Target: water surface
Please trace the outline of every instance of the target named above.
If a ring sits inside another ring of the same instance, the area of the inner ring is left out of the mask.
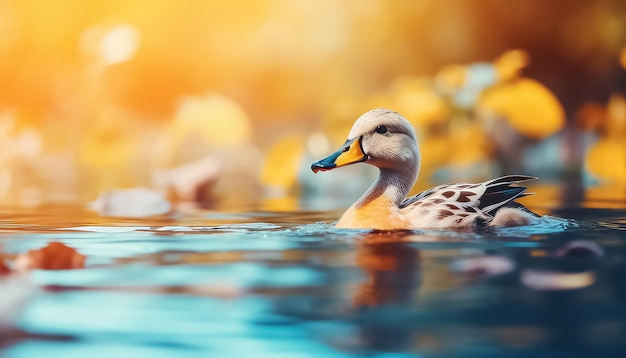
[[[447,231],[379,232],[334,229],[331,224],[341,212],[198,211],[149,220],[102,219],[81,209],[54,208],[32,211],[1,211],[0,243],[3,256],[10,262],[17,254],[42,247],[51,241],[60,241],[86,255],[86,269],[52,271],[35,270],[27,277],[20,277],[17,285],[34,287],[1,331],[2,357],[73,356],[226,357],[356,357],[365,356],[400,357],[420,355],[430,357],[613,357],[620,357],[626,348],[626,209],[588,209],[577,207],[553,210],[534,227],[464,232]]]

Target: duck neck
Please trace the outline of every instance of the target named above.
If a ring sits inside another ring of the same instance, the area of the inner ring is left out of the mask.
[[[381,168],[377,179],[369,189],[354,205],[358,208],[365,206],[374,201],[381,200],[389,201],[392,204],[399,206],[415,183],[419,169],[409,165],[405,168],[399,169]]]

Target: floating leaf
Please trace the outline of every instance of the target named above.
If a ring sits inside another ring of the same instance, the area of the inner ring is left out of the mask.
[[[74,249],[59,242],[51,242],[46,246],[37,250],[32,250],[19,255],[15,261],[15,269],[18,271],[27,271],[35,269],[54,270],[75,269],[84,268],[86,257],[78,252]]]
[[[3,275],[10,273],[10,269],[5,265],[3,261],[0,261],[0,276]]]

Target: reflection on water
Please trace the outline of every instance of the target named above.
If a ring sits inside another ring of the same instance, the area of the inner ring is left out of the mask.
[[[44,356],[225,356],[346,357],[385,354],[395,357],[418,353],[428,356],[456,357],[549,356],[617,356],[626,349],[626,252],[624,223],[626,210],[559,209],[558,216],[575,218],[567,221],[545,216],[536,227],[474,232],[425,231],[413,232],[372,232],[335,229],[328,223],[338,216],[334,213],[305,212],[297,213],[248,212],[240,213],[195,212],[150,220],[104,220],[77,209],[69,215],[58,207],[38,212],[4,213],[0,237],[2,259],[13,269],[22,253],[39,251],[51,241],[59,241],[86,256],[85,269],[63,270],[35,270],[27,274],[0,276],[0,344],[5,357]]]

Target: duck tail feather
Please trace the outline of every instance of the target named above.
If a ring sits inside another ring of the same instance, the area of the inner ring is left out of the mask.
[[[510,184],[522,182],[539,179],[537,177],[522,175],[509,175],[501,177],[492,180],[485,183],[487,187],[488,188],[493,186],[502,185],[508,185]]]
[[[527,188],[523,187],[514,187],[507,184],[503,183],[495,186],[488,187],[484,194],[480,197],[480,203],[478,206],[485,214],[493,215],[500,208],[518,198],[523,196]]]

